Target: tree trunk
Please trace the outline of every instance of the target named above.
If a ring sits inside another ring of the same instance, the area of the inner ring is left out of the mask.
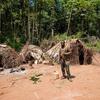
[[[70,25],[71,21],[72,14],[73,4],[70,12],[70,16],[69,17],[67,30],[67,34],[69,34]]]
[[[0,14],[0,35],[1,33],[1,12]]]
[[[54,35],[54,29],[52,27],[51,32],[52,30],[52,38]]]
[[[32,39],[31,37],[33,43],[34,31],[34,14],[33,16],[33,21],[32,25],[33,23],[32,30]]]
[[[30,29],[30,19],[29,10],[28,13],[28,41],[31,42],[31,38]]]

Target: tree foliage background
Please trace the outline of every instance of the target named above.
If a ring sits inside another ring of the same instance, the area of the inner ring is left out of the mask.
[[[55,35],[62,34],[71,35],[81,32],[79,33],[83,33],[87,36],[96,36],[100,38],[100,0],[0,0],[0,43],[4,43],[4,42],[10,45],[15,48],[18,48],[22,46],[26,41],[30,41],[31,43],[38,44],[45,38],[47,38],[47,39]]]

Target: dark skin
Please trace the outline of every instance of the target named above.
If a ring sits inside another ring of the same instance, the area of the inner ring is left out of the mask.
[[[71,50],[64,50],[64,54],[62,55],[66,56],[70,54],[71,54]],[[64,49],[65,47],[65,42],[61,42],[61,49]],[[59,60],[59,62],[62,57],[61,56],[61,51],[60,50],[59,55],[60,55]],[[65,60],[64,58],[63,60]]]
[[[69,65],[70,64],[66,63],[66,57],[72,53],[70,51],[65,49],[65,42],[61,42],[61,49],[59,53],[59,60],[61,65],[61,69],[63,77],[64,78],[66,78],[65,72],[67,72],[68,78],[69,79],[71,75],[70,74]]]

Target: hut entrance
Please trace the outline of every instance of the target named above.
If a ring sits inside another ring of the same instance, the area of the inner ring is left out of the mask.
[[[4,67],[2,65],[2,56],[0,54],[0,67]]]
[[[83,48],[79,48],[78,53],[79,51],[79,61],[80,65],[83,65],[84,63],[84,52]]]

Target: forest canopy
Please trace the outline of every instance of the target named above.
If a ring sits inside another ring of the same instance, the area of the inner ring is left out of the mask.
[[[0,0],[0,43],[4,43],[4,42],[16,48],[19,46],[20,46],[26,42],[26,41],[30,41],[31,43],[38,44],[45,38],[47,38],[47,39],[55,35],[64,34],[69,35],[73,35],[79,32],[85,34],[85,36],[95,36],[100,38],[100,0]]]

